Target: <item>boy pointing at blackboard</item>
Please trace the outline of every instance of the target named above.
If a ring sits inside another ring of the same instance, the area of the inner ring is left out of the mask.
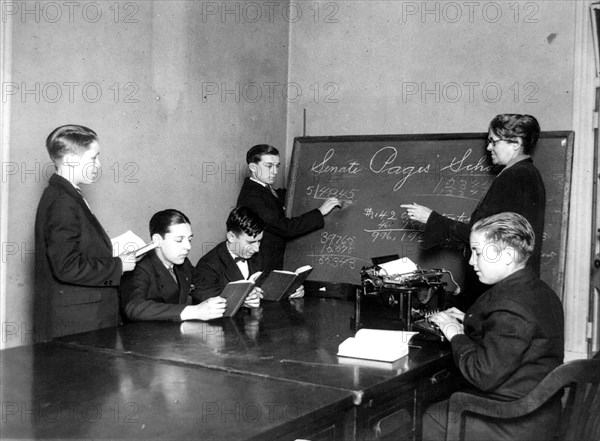
[[[252,147],[247,153],[246,159],[252,176],[245,179],[237,201],[237,206],[247,206],[257,213],[265,223],[264,235],[261,245],[261,251],[264,261],[264,270],[282,269],[286,244],[288,240],[319,229],[324,226],[324,217],[330,213],[336,206],[342,206],[337,198],[328,198],[318,209],[314,209],[299,216],[290,218],[286,217],[284,204],[285,196],[285,189],[276,189],[271,186],[274,182],[280,166],[280,159],[278,150],[274,147],[266,144],[260,144]]]

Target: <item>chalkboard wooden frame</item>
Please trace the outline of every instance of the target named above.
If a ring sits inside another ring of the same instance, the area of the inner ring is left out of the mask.
[[[358,157],[373,149],[383,146],[398,146],[398,153],[412,154],[416,161],[404,160],[403,164],[413,164],[407,168],[422,180],[428,175],[439,174],[441,166],[418,171],[424,162],[416,156],[424,154],[431,158],[443,156],[447,152],[475,151],[479,161],[469,163],[474,175],[491,183],[499,168],[493,167],[485,150],[487,133],[428,134],[301,137],[295,138],[288,178],[286,205],[288,216],[296,216],[321,204],[315,193],[313,198],[307,197],[307,183],[319,185],[325,183],[330,186],[328,195],[341,196],[334,188],[348,179],[343,173],[332,179],[320,176],[319,163],[315,170],[314,154],[318,154],[321,159],[331,146],[351,152],[348,157],[341,155],[344,161],[333,162],[332,169],[343,170],[346,174],[365,165],[359,161],[352,166],[352,155]],[[543,253],[549,261],[545,265],[543,257],[541,278],[547,282],[562,299],[563,294],[574,138],[574,131],[550,131],[542,133],[532,156],[545,182],[547,195],[546,229],[552,233],[547,246],[554,247],[551,252]],[[380,255],[397,253],[389,246],[382,246],[381,250],[360,246],[360,250],[353,249],[358,257],[352,269],[328,268],[319,271],[319,263],[311,252],[320,247],[323,240],[323,231],[341,231],[337,241],[344,241],[344,223],[341,219],[352,205],[357,192],[345,192],[347,206],[327,216],[324,230],[314,232],[289,242],[284,267],[294,269],[302,264],[316,265],[315,270],[309,279],[315,281],[358,284],[360,280],[360,267],[370,265],[370,258]],[[451,270],[460,284],[463,280],[465,263],[455,251],[437,248],[430,252],[419,250],[414,257],[409,253],[400,253],[412,258],[423,268],[445,267]],[[402,200],[389,202],[399,218],[401,214],[400,203],[417,202],[436,210],[436,203],[428,204],[417,198],[406,197]],[[359,222],[367,208],[347,218],[345,223]],[[470,206],[469,217],[483,193],[464,206]],[[362,184],[360,179],[354,179],[352,188]],[[470,185],[476,185],[476,181],[469,174]],[[462,163],[457,162],[456,170],[461,170]],[[454,155],[454,160],[461,160],[460,155]],[[362,179],[363,184],[368,186],[368,179]],[[345,244],[341,243],[341,248],[348,248]],[[409,153],[413,143],[416,147]],[[387,197],[381,203],[386,205]]]

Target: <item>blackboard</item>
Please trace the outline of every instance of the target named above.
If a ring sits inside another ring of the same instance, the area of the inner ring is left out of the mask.
[[[419,244],[422,239],[422,226],[409,221],[401,204],[414,202],[431,208],[451,218],[466,221],[500,169],[492,164],[486,149],[487,133],[460,133],[454,134],[306,137],[295,138],[288,177],[287,216],[296,216],[321,205],[328,196],[338,197],[344,205],[326,217],[323,229],[290,241],[286,249],[285,267],[291,270],[308,263],[315,268],[308,280],[360,284],[360,271],[363,266],[370,266],[372,257],[394,254],[412,259],[423,269],[440,268],[449,269],[460,286],[464,279],[465,262],[461,251],[437,248],[425,252]],[[562,297],[563,290],[570,183],[574,135],[572,131],[542,132],[532,157],[543,178],[547,196],[542,256],[541,277]]]

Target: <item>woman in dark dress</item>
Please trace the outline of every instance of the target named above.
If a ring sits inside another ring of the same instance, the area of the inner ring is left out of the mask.
[[[469,237],[472,225],[481,219],[500,212],[515,212],[525,217],[531,225],[536,237],[536,245],[527,265],[538,275],[540,270],[541,250],[544,226],[545,203],[546,197],[544,184],[538,170],[534,165],[530,155],[539,137],[540,127],[536,119],[531,115],[509,114],[500,114],[491,120],[488,131],[487,149],[490,153],[492,162],[503,168],[491,184],[486,194],[481,200],[471,216],[469,223],[452,220],[427,207],[416,204],[406,204],[401,207],[407,209],[409,218],[426,224],[422,245],[425,250],[438,246],[452,246],[468,249]],[[479,283],[472,269],[468,268],[465,279],[464,298],[458,303],[464,308],[469,306],[489,287]]]

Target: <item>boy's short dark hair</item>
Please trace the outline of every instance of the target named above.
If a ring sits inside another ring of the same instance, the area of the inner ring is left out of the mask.
[[[60,160],[69,153],[73,153],[80,155],[85,150],[89,149],[91,143],[98,141],[98,136],[94,131],[84,126],[71,124],[61,126],[53,130],[47,138],[46,143],[47,150],[52,161],[55,163]]]
[[[279,156],[279,151],[274,147],[270,145],[266,144],[260,144],[252,147],[248,150],[246,158],[248,164],[261,162],[260,161],[263,155],[268,155]]]
[[[247,207],[243,206],[240,206],[233,209],[229,215],[227,221],[226,220],[227,231],[233,233],[237,236],[242,233],[246,233],[250,237],[255,237],[264,231],[264,222],[254,211]]]
[[[178,210],[172,209],[167,209],[162,211],[155,213],[150,220],[149,225],[149,230],[151,238],[154,234],[158,234],[164,238],[165,234],[168,233],[171,226],[181,224],[191,224],[187,216]]]
[[[522,215],[512,212],[503,212],[479,220],[472,226],[471,233],[475,232],[482,233],[487,240],[498,243],[502,248],[511,247],[517,252],[516,263],[526,263],[533,251],[535,243],[535,234],[530,224]]]

